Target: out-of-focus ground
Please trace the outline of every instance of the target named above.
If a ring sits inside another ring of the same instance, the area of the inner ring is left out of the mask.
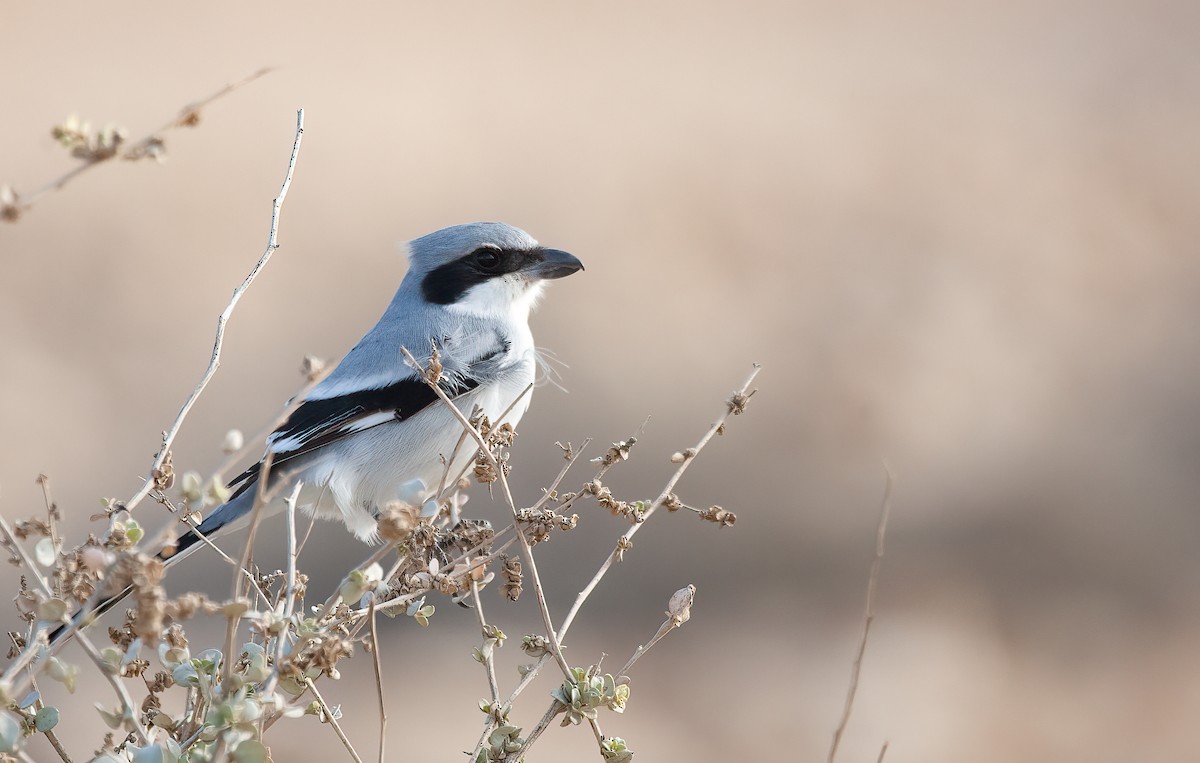
[[[600,718],[647,760],[822,760],[841,709],[856,644],[886,459],[896,470],[894,513],[859,695],[840,760],[873,760],[887,739],[887,761],[1182,760],[1195,757],[1194,719],[1200,710],[1199,461],[1200,7],[1190,2],[409,4],[209,3],[185,8],[137,1],[114,7],[12,4],[4,11],[0,180],[27,192],[74,166],[47,133],[70,112],[145,134],[186,103],[266,64],[280,70],[206,109],[200,128],[169,134],[167,163],[104,166],[41,201],[19,224],[0,227],[0,508],[8,518],[35,513],[42,499],[33,478],[46,471],[77,535],[102,497],[133,494],[165,428],[207,363],[216,315],[261,251],[300,105],[308,127],[275,258],[241,304],[229,328],[223,366],[180,436],[177,467],[211,471],[225,430],[262,428],[300,383],[296,369],[304,352],[337,358],[373,323],[405,269],[397,243],[454,222],[502,218],[582,257],[588,271],[554,285],[534,321],[539,342],[557,353],[568,393],[540,388],[514,455],[516,492],[529,499],[559,469],[554,440],[610,442],[654,416],[632,459],[610,481],[627,498],[652,496],[669,473],[668,454],[695,441],[754,361],[764,364],[758,396],[680,485],[683,500],[737,511],[737,528],[720,531],[684,515],[657,515],[591,602],[568,640],[572,660],[617,666],[654,632],[669,594],[689,581],[699,588],[693,620],[638,664],[629,712]],[[383,625],[394,760],[449,759],[475,742],[486,684],[469,651],[479,638],[471,616],[443,602],[427,631],[402,618]],[[546,547],[542,571],[558,617],[607,552],[620,525],[588,506],[580,529]],[[364,756],[374,756],[376,717],[369,660],[358,657],[326,692]],[[277,761],[338,759],[341,745],[311,717],[267,737]],[[306,565],[325,584],[366,550],[327,527]],[[594,759],[587,730],[552,728],[530,759]],[[72,751],[85,759],[101,728],[83,693],[72,701]],[[227,592],[227,568],[212,560],[191,562],[179,587]],[[489,591],[488,612],[513,636],[538,625],[530,601],[511,611]],[[554,682],[551,670],[513,720],[532,727]],[[500,681],[512,686],[517,648],[510,643]],[[149,502],[138,515],[154,527],[165,521]],[[471,507],[498,518],[482,493]]]

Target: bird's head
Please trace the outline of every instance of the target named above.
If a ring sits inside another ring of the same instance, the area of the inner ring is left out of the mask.
[[[425,301],[461,311],[487,315],[511,315],[514,311],[527,312],[536,300],[547,280],[561,278],[583,269],[582,263],[568,252],[542,247],[532,236],[517,228],[500,222],[478,222],[448,227],[410,242],[410,268],[405,280],[419,289]]]

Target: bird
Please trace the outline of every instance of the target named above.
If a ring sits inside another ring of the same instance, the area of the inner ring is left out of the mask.
[[[318,517],[339,520],[361,541],[374,542],[380,510],[417,485],[424,488],[423,500],[436,492],[444,474],[456,475],[474,456],[474,448],[457,448],[464,429],[449,407],[443,404],[422,373],[405,360],[402,347],[426,362],[436,354],[441,366],[440,387],[461,412],[482,411],[496,427],[506,422],[515,427],[527,410],[539,362],[528,318],[548,282],[584,269],[580,260],[566,251],[544,247],[525,231],[502,222],[477,222],[447,227],[409,242],[409,268],[383,315],[325,378],[292,402],[291,412],[267,438],[264,457],[230,482],[230,498],[158,555],[166,565],[173,565],[220,535],[248,524],[263,480],[271,499],[258,510],[262,516],[278,512],[299,484],[297,507]],[[126,588],[75,619],[106,612],[130,591]],[[52,645],[63,632],[65,625],[49,637]]]

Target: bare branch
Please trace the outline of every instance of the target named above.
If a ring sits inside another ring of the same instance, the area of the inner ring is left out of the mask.
[[[226,325],[240,299],[279,247],[277,238],[280,213],[292,179],[304,132],[304,109],[297,111],[297,124],[294,142],[285,176],[280,192],[273,202],[270,227],[266,249],[252,270],[235,290],[227,306],[218,318],[214,343],[209,364],[200,381],[184,403],[171,426],[164,435],[161,448],[154,460],[150,472],[143,485],[125,505],[131,510],[153,489],[156,480],[154,475],[160,470],[169,454],[171,446],[189,412],[214,375],[219,366]]]
[[[891,492],[893,481],[893,473],[885,461],[884,466],[886,477],[885,490],[881,504],[879,520],[877,528],[875,552],[869,575],[863,628],[857,652],[853,662],[850,680],[842,715],[835,730],[827,759],[828,763],[834,763],[841,739],[850,717],[856,693],[870,630],[874,617],[874,608],[878,577],[884,553],[886,529],[890,512]],[[880,761],[887,749],[886,743],[880,754]]]
[[[690,610],[696,590],[695,586],[689,584],[686,588],[678,590],[671,598],[667,613],[667,617],[651,640],[644,645],[640,646],[616,675],[619,677],[628,675],[634,664],[665,636],[672,631],[682,626],[690,617]]]
[[[369,624],[370,640],[379,704],[379,712],[380,724],[378,757],[379,763],[386,763],[385,745],[388,716],[386,709],[379,641],[378,637],[374,595],[372,594],[369,604]]]
[[[287,621],[292,617],[295,598],[296,576],[296,531],[295,518],[296,502],[303,486],[303,482],[297,481],[289,495],[285,500],[288,549],[288,564],[286,584],[286,592],[282,610],[284,626],[276,636],[275,651],[273,658],[273,669],[262,689],[262,696],[271,696],[279,677],[279,672],[284,663],[288,641]],[[233,665],[232,648],[226,657],[226,665]],[[232,628],[236,620],[231,618],[230,623]],[[252,546],[252,540],[247,545],[247,550]],[[235,577],[235,590],[239,578]]]
[[[692,456],[684,460],[669,479],[660,495],[644,513],[642,521],[631,526],[619,539],[618,545],[605,560],[593,578],[577,597],[558,631],[563,638],[583,604],[605,575],[618,556],[623,546],[627,545],[654,512],[667,500],[673,489],[699,453],[718,432],[722,431],[728,417],[742,411],[729,403],[726,411],[707,431],[692,450]],[[750,387],[761,368],[757,363],[732,399],[746,400],[752,393]]]
[[[238,81],[228,84],[216,92],[196,102],[187,105],[172,119],[153,132],[120,151],[116,150],[90,155],[78,166],[27,195],[19,195],[10,189],[9,194],[13,198],[6,200],[0,199],[3,209],[0,218],[14,222],[25,212],[29,210],[37,199],[51,192],[59,190],[72,180],[93,168],[116,158],[139,159],[160,152],[162,145],[162,135],[172,129],[198,124],[201,109],[211,103],[254,81],[271,72],[272,68],[268,66]]]
[[[323,712],[325,718],[332,727],[350,755],[353,760],[357,763],[363,763],[361,758],[356,751],[338,722],[329,706],[316,688],[315,684],[311,678],[305,678],[305,683],[316,699]]]
[[[484,665],[486,670],[492,702],[495,707],[499,706],[500,697],[493,659],[489,653],[484,661]],[[471,583],[471,590],[474,606],[481,628],[486,629],[488,625],[483,610],[482,600],[479,595],[478,583],[472,578]]]
[[[518,512],[502,466],[492,453],[488,444],[479,432],[448,396],[435,379],[426,378],[427,383],[478,445],[480,450],[497,474],[507,503],[515,519]],[[560,641],[553,626],[545,596],[529,541],[522,529],[518,527],[517,533],[534,585],[535,593],[554,655],[567,679],[572,680],[571,669],[562,654]],[[400,347],[401,352],[414,368],[421,372],[422,366],[406,347]]]

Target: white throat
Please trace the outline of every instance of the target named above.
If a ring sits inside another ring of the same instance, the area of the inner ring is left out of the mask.
[[[541,296],[545,284],[541,281],[530,283],[523,277],[516,275],[508,275],[498,278],[494,278],[473,287],[466,292],[461,299],[447,306],[450,311],[504,320],[526,325],[531,310]]]

